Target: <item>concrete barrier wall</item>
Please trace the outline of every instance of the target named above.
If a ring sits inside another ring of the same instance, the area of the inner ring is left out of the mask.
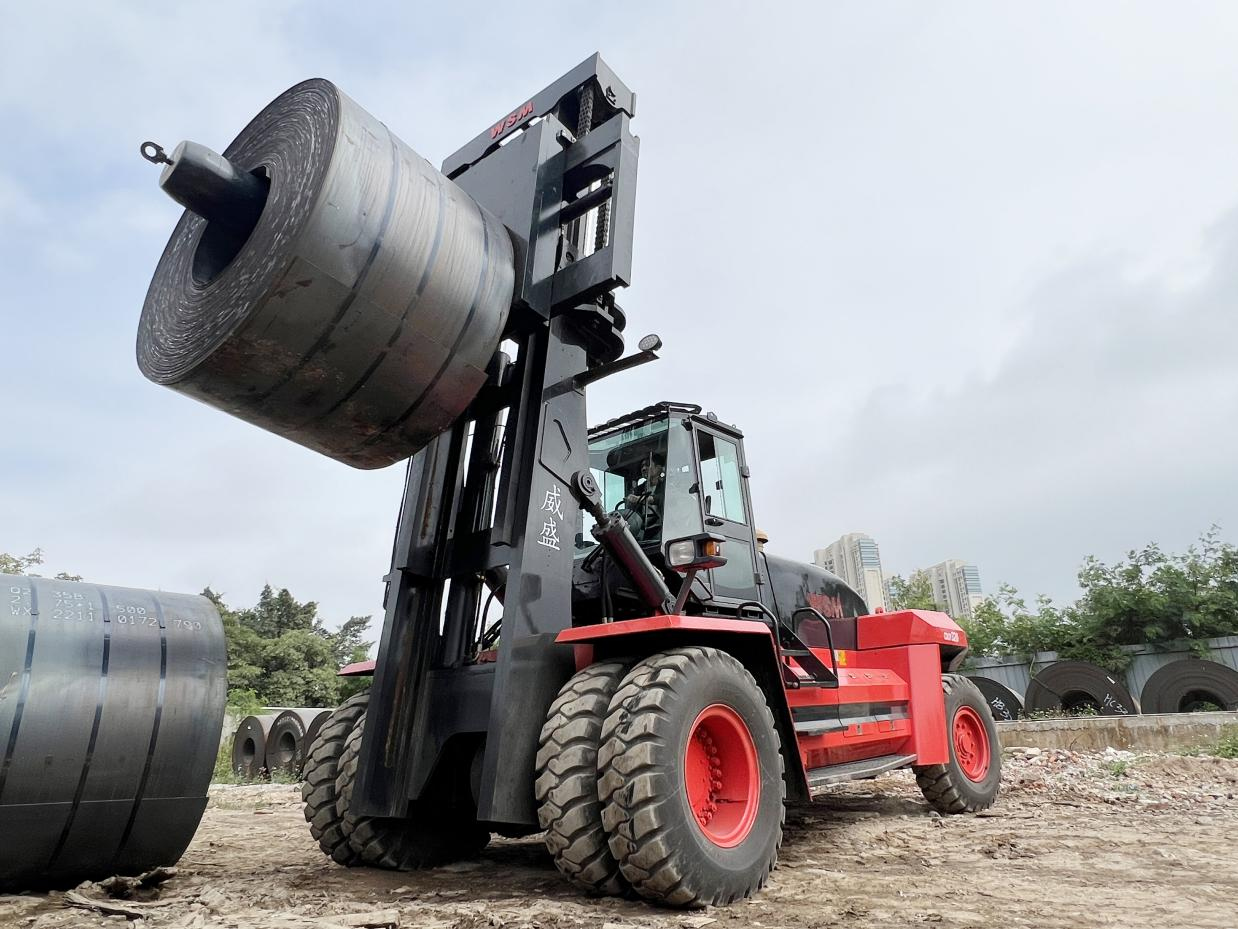
[[[1238,731],[1238,711],[1224,712],[1144,715],[1138,716],[1091,717],[1013,721],[996,723],[1002,747],[1024,746],[1046,749],[1059,748],[1077,751],[1099,751],[1109,747],[1134,751],[1180,751],[1212,748],[1227,731]]]

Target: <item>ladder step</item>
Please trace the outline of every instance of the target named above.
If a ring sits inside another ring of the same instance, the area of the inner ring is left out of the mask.
[[[830,785],[873,776],[906,766],[915,761],[915,755],[901,755],[895,754],[811,769],[807,773],[810,792],[814,797]]]

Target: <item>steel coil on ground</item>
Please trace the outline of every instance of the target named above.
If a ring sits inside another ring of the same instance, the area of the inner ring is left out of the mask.
[[[26,577],[0,576],[5,594],[0,637],[0,888],[70,885],[84,879],[135,873],[177,861],[190,841],[205,808],[224,713],[226,661],[222,626],[213,604],[201,597]]]
[[[1084,661],[1064,660],[1049,665],[1033,676],[1024,697],[1024,709],[1028,714],[1037,711],[1093,712],[1105,716],[1138,714],[1140,708],[1125,685],[1117,677],[1100,667]]]
[[[304,749],[304,755],[308,757],[319,732],[326,722],[329,720],[332,710],[327,710],[312,718],[307,727],[303,741]]]
[[[243,718],[234,736],[232,750],[232,772],[243,778],[252,779],[264,776],[267,772],[267,744],[270,731],[277,714],[252,715]]]
[[[291,776],[300,776],[309,746],[309,730],[313,726],[315,734],[332,710],[324,708],[293,708],[284,710],[275,717],[267,737],[266,750],[266,765],[269,772],[278,771]]]
[[[969,679],[974,683],[981,692],[993,716],[996,721],[1012,721],[1021,717],[1023,713],[1023,704],[1016,694],[1004,685],[991,679],[979,676],[969,675]]]
[[[312,79],[291,88],[266,107],[223,152],[230,163],[269,184],[264,207],[247,235],[187,211],[172,234],[147,293],[137,336],[137,361],[146,377],[360,469],[381,467],[410,456],[452,423],[477,394],[505,326],[514,288],[513,246],[507,228],[330,82]]]
[[[1185,659],[1171,662],[1156,670],[1147,680],[1141,694],[1141,704],[1144,713],[1168,713],[1187,712],[1208,707],[1224,710],[1238,710],[1238,671],[1216,662],[1199,659]]]

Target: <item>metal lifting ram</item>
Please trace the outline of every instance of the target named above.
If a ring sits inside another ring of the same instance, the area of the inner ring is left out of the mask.
[[[661,403],[587,429],[586,385],[657,357],[654,335],[624,357],[625,318],[612,293],[630,282],[638,141],[630,132],[636,98],[596,54],[530,99],[520,101],[435,170],[328,81],[303,82],[268,105],[221,155],[189,142],[171,152],[146,142],[142,154],[163,167],[160,186],[187,208],[154,275],[138,334],[138,363],[150,378],[355,467],[378,467],[411,457],[386,587],[384,627],[370,691],[343,704],[321,730],[307,761],[306,816],[323,850],[338,862],[410,869],[476,854],[494,834],[541,832],[561,872],[591,892],[627,892],[679,906],[727,903],[757,891],[776,862],[785,801],[812,799],[831,784],[911,766],[929,803],[945,813],[978,810],[994,802],[1001,773],[994,727],[982,696],[954,670],[966,651],[965,633],[943,613],[909,611],[870,615],[860,597],[829,571],[767,554],[757,540],[742,432],[689,403]]]

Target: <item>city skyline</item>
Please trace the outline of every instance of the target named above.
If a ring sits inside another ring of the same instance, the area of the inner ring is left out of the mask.
[[[814,550],[812,562],[839,576],[863,598],[870,611],[891,609],[892,599],[889,583],[893,577],[907,579],[922,571],[927,575],[934,600],[939,608],[953,616],[970,616],[976,606],[985,599],[978,566],[973,562],[957,558],[949,558],[925,567],[915,568],[905,573],[886,571],[881,561],[879,543],[869,534],[862,531],[853,531],[844,534],[828,546]]]

